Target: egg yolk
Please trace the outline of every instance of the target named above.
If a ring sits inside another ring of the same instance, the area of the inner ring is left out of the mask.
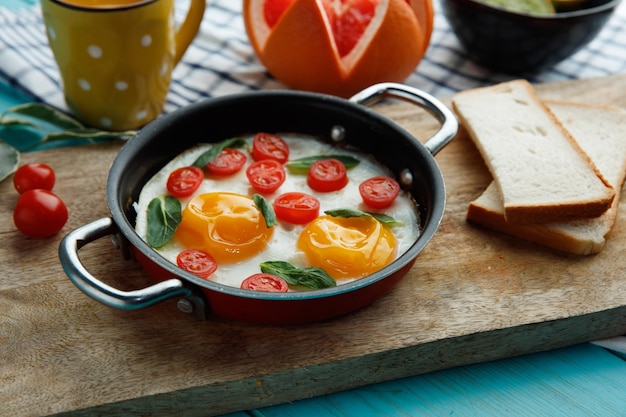
[[[335,279],[348,278],[360,278],[381,269],[395,258],[395,239],[391,231],[374,218],[369,216],[343,218],[325,215],[319,217],[307,225],[298,239],[298,248],[304,252],[309,263],[313,266],[320,267]]]
[[[264,217],[250,197],[232,193],[209,193],[198,195],[189,201],[182,214],[182,219],[174,235],[178,242],[188,248],[195,248],[204,250],[213,256],[217,262],[231,263],[247,259],[263,250],[272,236],[273,229],[266,226]]]

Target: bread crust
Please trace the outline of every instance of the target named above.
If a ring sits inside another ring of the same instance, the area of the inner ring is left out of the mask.
[[[502,193],[504,205],[504,211],[507,221],[521,224],[550,222],[559,220],[598,217],[609,208],[616,192],[556,116],[538,96],[530,83],[525,80],[515,80],[493,86],[464,91],[452,97],[452,106],[462,124],[477,147]],[[579,183],[575,180],[566,187],[551,186],[555,178],[570,160],[575,167],[576,174],[585,181]],[[545,184],[540,184],[544,179],[538,178],[538,174],[525,171],[524,163],[546,168]],[[479,106],[491,100],[506,105],[506,109],[493,105],[484,105],[489,109],[499,114],[486,114]],[[558,160],[558,156],[548,153],[556,147],[572,158],[565,162]],[[531,188],[538,193],[533,200],[527,191],[521,198],[516,191],[523,186]],[[533,116],[541,118],[529,124],[525,118]],[[508,121],[504,125],[498,120],[499,116],[506,117]]]
[[[594,218],[536,224],[522,224],[509,222],[505,219],[501,196],[495,182],[491,183],[480,197],[470,203],[467,212],[467,220],[488,229],[500,232],[549,247],[562,252],[577,255],[588,255],[600,252],[604,247],[617,218],[618,208],[621,193],[626,176],[626,132],[622,133],[622,127],[626,125],[626,110],[615,106],[609,106],[549,100],[544,101],[559,118],[567,130],[571,132],[581,150],[587,155],[608,182],[613,185],[616,193],[613,201],[608,210],[598,217]]]

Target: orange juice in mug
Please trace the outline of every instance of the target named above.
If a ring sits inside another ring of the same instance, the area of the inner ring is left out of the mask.
[[[185,19],[178,28],[174,18],[174,0],[40,0],[49,43],[60,71],[66,101],[70,109],[78,119],[93,127],[108,130],[127,130],[139,128],[157,117],[162,111],[170,84],[172,71],[198,32],[206,5],[206,0],[191,0]]]

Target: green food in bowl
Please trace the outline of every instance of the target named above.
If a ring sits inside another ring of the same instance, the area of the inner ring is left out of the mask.
[[[499,7],[510,11],[522,13],[532,14],[547,15],[554,14],[555,10],[551,1],[549,0],[479,0],[482,2],[489,5]]]

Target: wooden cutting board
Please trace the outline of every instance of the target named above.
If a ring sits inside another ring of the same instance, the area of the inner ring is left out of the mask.
[[[17,197],[9,180],[0,184],[0,258],[3,270],[0,285],[0,402],[4,414],[16,417],[90,411],[96,415],[207,416],[310,397],[382,381],[458,366],[540,351],[626,333],[626,197],[622,197],[617,223],[603,253],[587,257],[566,256],[539,246],[475,227],[465,221],[466,204],[483,191],[491,178],[471,141],[462,130],[456,139],[436,156],[447,185],[448,203],[441,227],[406,278],[391,292],[368,307],[344,317],[310,325],[286,326],[264,326],[220,320],[198,321],[177,311],[174,299],[140,311],[122,311],[106,307],[82,294],[65,276],[56,256],[61,235],[76,227],[108,215],[105,197],[107,170],[121,145],[117,143],[60,149],[23,155],[23,162],[37,161],[51,164],[57,172],[56,192],[67,202],[71,218],[60,236],[44,240],[28,239],[15,230],[10,216]],[[134,262],[125,260],[106,238],[84,247],[80,254],[89,270],[99,278],[125,290],[150,285],[149,279]],[[626,106],[626,75],[537,86],[542,97]],[[422,140],[438,127],[430,116],[406,103],[377,107]]]

